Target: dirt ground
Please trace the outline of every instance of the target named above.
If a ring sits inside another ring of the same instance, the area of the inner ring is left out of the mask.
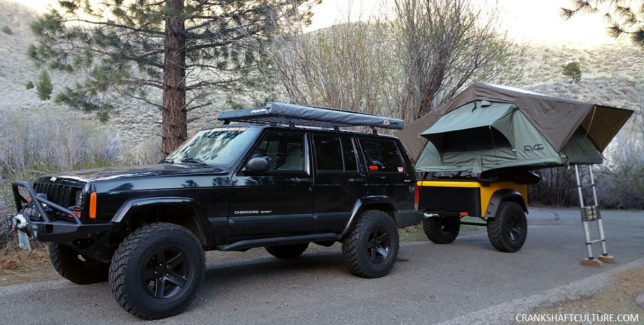
[[[0,250],[0,286],[4,286],[21,283],[55,280],[60,278],[51,265],[47,248],[44,244],[38,244],[30,252],[18,250],[15,244],[9,243],[6,247]]]
[[[536,314],[626,314],[639,315],[639,324],[644,323],[644,309],[639,308],[635,303],[635,297],[640,293],[644,292],[644,267],[639,267],[620,271],[615,273],[613,283],[600,292],[592,296],[576,300],[560,302],[552,306],[542,308],[538,308],[533,312]]]

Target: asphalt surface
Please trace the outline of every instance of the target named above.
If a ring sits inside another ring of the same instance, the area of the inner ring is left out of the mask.
[[[467,323],[471,322],[512,323],[517,312],[526,312],[537,305],[593,293],[609,283],[615,270],[644,265],[644,211],[603,211],[609,251],[619,263],[598,268],[578,265],[585,256],[583,233],[577,209],[539,209],[533,208],[528,216],[529,228],[526,244],[518,253],[500,253],[489,244],[485,231],[463,235],[450,245],[436,245],[428,241],[402,244],[396,265],[390,275],[379,279],[364,279],[352,276],[346,268],[338,248],[314,251],[295,261],[281,261],[266,255],[209,264],[204,282],[194,301],[183,314],[157,321],[164,324],[205,323],[299,324],[304,323],[324,324],[347,323],[355,324],[428,323]],[[116,324],[137,323],[141,321],[121,309],[113,298],[107,283],[83,286],[62,280],[0,287],[0,324]]]

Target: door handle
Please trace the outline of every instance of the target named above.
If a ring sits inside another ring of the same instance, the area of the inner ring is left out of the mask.
[[[311,183],[313,179],[307,178],[291,177],[293,178],[288,178],[287,181],[293,183]]]
[[[362,183],[364,182],[364,178],[348,178],[348,183]]]

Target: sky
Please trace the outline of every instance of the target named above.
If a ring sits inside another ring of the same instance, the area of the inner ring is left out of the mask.
[[[606,25],[600,15],[578,15],[567,21],[563,20],[560,16],[560,7],[571,4],[570,0],[470,0],[474,6],[489,7],[498,7],[500,11],[500,26],[507,30],[508,34],[517,41],[538,44],[563,45],[578,48],[591,48],[604,44],[611,44],[616,42],[606,34]],[[308,26],[304,31],[311,31],[345,21],[350,14],[352,20],[364,20],[373,15],[391,14],[390,0],[323,0],[322,4],[314,8],[314,14],[312,25]],[[42,12],[52,0],[22,0],[20,3]]]

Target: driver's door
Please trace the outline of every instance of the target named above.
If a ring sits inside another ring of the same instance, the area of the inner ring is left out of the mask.
[[[237,239],[258,238],[269,236],[284,236],[295,235],[299,233],[310,233],[312,226],[313,195],[311,188],[313,181],[311,173],[309,150],[307,135],[304,131],[296,130],[276,130],[268,129],[248,156],[232,180],[231,192],[228,218],[229,222],[229,239],[233,240]],[[269,158],[270,162],[268,170],[259,172],[247,172],[244,167],[249,159],[260,156]]]

